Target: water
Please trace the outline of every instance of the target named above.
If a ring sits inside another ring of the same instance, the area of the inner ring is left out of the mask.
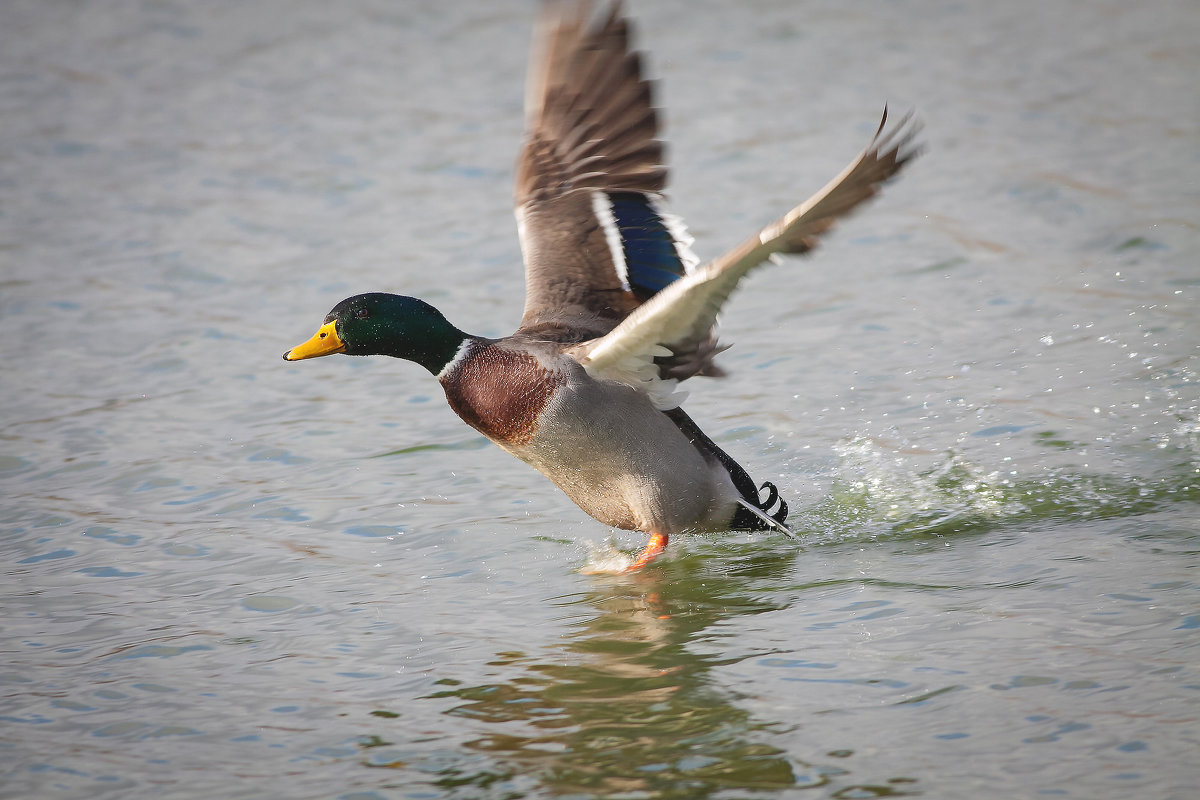
[[[0,470],[4,562],[0,796],[16,798],[515,798],[1191,797],[1199,775],[1200,374],[1197,11],[1194,3],[633,3],[667,115],[675,209],[689,221],[701,254],[717,253],[823,183],[868,139],[883,102],[920,111],[929,152],[811,258],[756,273],[724,315],[731,380],[693,386],[689,412],[759,480],[775,480],[791,502],[803,546],[766,534],[683,538],[652,568],[632,577],[582,574],[614,550],[635,551],[642,538],[598,527],[541,478],[458,423],[418,366],[344,357],[286,365],[279,354],[308,336],[334,301],[359,290],[394,290],[425,297],[475,333],[501,335],[517,323],[523,285],[509,204],[531,3],[41,3],[0,8],[0,314],[5,396]]]

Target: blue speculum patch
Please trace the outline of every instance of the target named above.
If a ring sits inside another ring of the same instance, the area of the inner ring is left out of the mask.
[[[685,270],[671,232],[649,196],[636,192],[617,192],[608,194],[614,218],[619,230],[630,286],[641,293],[654,294],[683,275]]]

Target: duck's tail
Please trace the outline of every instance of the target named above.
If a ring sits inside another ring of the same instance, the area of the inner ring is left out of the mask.
[[[734,529],[741,530],[776,530],[797,541],[801,538],[785,524],[789,509],[787,503],[780,497],[776,486],[770,482],[764,482],[760,490],[769,492],[766,501],[760,501],[757,496],[753,502],[743,497],[739,499],[740,506],[734,518]],[[753,526],[739,526],[739,520],[743,522],[750,521]],[[773,513],[771,509],[778,501],[778,507]]]
[[[726,469],[735,487],[741,496],[738,500],[739,505],[730,524],[730,529],[742,531],[777,530],[794,539],[800,538],[785,523],[788,513],[788,504],[780,497],[777,487],[771,482],[763,483],[761,489],[755,487],[755,483],[744,468],[712,441],[680,407],[664,412],[701,452],[708,454],[717,459]],[[760,498],[760,490],[768,493],[765,500]]]

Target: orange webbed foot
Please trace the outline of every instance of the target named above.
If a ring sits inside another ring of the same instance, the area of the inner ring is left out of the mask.
[[[625,573],[636,572],[649,563],[664,552],[667,546],[668,538],[667,534],[652,533],[650,538],[646,546],[633,562],[624,571]]]

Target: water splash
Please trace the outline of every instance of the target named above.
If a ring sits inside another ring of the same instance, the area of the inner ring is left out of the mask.
[[[613,540],[609,539],[600,544],[590,540],[584,540],[589,552],[586,562],[579,570],[579,574],[590,575],[614,575],[624,573],[633,563],[632,557],[618,549]]]
[[[1101,473],[1076,465],[1047,466],[1025,475],[1017,469],[988,469],[957,450],[934,456],[934,465],[918,463],[930,457],[886,448],[874,437],[857,437],[834,448],[839,457],[829,492],[797,517],[810,543],[815,532],[819,540],[915,538],[963,533],[997,525],[1093,520],[1146,514],[1178,502],[1200,503],[1200,469],[1193,450],[1165,444],[1158,449],[1176,457],[1166,460],[1158,459],[1155,468],[1116,474]]]

